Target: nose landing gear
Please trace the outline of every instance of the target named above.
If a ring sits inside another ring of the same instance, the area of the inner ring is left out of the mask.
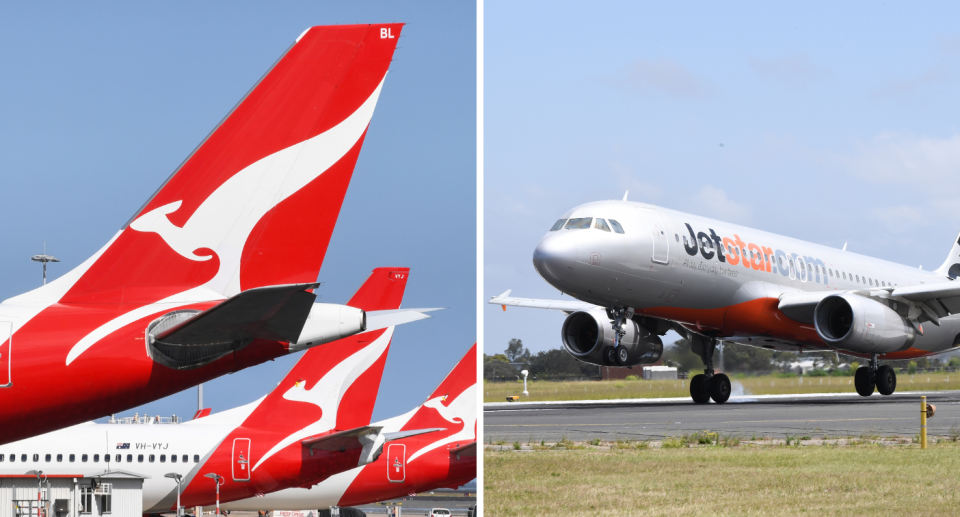
[[[715,373],[712,360],[714,351],[719,343],[719,339],[696,336],[691,341],[693,351],[700,356],[705,365],[705,374],[698,374],[691,379],[690,388],[691,397],[695,403],[702,404],[707,403],[712,399],[719,404],[723,404],[729,399],[731,392],[731,384],[728,376],[722,373]]]
[[[608,365],[627,365],[629,358],[629,353],[627,349],[619,344],[626,332],[623,326],[624,322],[632,318],[635,310],[631,307],[614,307],[607,310],[607,315],[613,320],[612,327],[614,331],[614,345],[603,352]]]

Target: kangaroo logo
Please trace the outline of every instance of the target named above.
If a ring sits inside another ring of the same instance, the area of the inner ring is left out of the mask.
[[[182,227],[175,226],[167,216],[181,208],[182,199],[156,208],[140,216],[130,224],[130,228],[138,232],[155,233],[176,253],[190,261],[208,261],[214,256],[210,253],[197,254],[198,250],[209,249],[220,258],[220,270],[206,285],[228,296],[239,292],[239,264],[242,251],[248,237],[261,218],[274,207],[304,187],[336,163],[354,147],[368,127],[383,84],[383,80],[356,111],[328,131],[258,160],[232,176],[205,199]]]

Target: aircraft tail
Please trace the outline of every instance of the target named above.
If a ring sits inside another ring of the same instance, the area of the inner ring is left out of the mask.
[[[252,288],[272,285],[310,283],[316,280],[403,24],[316,26],[305,31],[269,71],[104,248],[72,274],[65,275],[67,284],[47,291],[64,302],[149,303],[201,286],[227,297]]]
[[[419,457],[431,451],[446,446],[457,447],[477,440],[476,422],[477,418],[476,396],[477,380],[477,347],[476,342],[433,392],[429,398],[417,411],[403,427],[401,431],[430,428],[445,428],[444,433],[434,433],[422,436],[422,441],[425,445],[409,456],[406,463],[411,463]]]
[[[310,429],[305,436],[335,429],[351,429],[369,424],[380,385],[394,326],[355,335],[307,350],[276,388],[261,402],[244,423],[244,427],[263,426],[276,430],[280,424],[292,432]],[[376,268],[348,304],[366,311],[390,310],[399,308],[409,274],[409,268]]]
[[[948,256],[944,262],[935,272],[941,275],[954,280],[960,277],[960,235],[958,235],[957,241],[953,244]]]

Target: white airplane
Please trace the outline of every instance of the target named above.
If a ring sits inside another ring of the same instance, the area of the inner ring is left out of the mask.
[[[660,336],[673,329],[687,338],[706,366],[704,374],[695,376],[690,383],[691,398],[698,403],[725,402],[731,393],[728,376],[714,372],[712,360],[716,345],[723,341],[785,351],[833,351],[869,359],[869,364],[856,371],[855,384],[859,395],[892,394],[896,387],[896,371],[878,361],[916,358],[955,349],[960,342],[960,282],[960,236],[942,266],[931,272],[721,221],[625,200],[586,203],[565,213],[538,243],[533,255],[534,268],[549,284],[580,301],[539,300],[510,297],[510,291],[492,298],[488,303],[560,310],[568,314],[560,333],[566,351],[581,361],[611,366],[629,366],[656,362],[664,350]]]

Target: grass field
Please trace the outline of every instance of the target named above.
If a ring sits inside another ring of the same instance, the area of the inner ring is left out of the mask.
[[[799,447],[795,446],[614,449],[560,450],[528,452],[484,451],[484,513],[491,516],[538,515],[590,516],[599,515],[655,515],[659,516],[730,515],[956,515],[960,506],[960,489],[957,474],[960,464],[960,445],[947,442],[922,450],[913,445],[883,446],[876,445]]]
[[[528,381],[529,396],[521,396],[521,401],[547,401],[682,397],[689,396],[689,381],[663,381],[620,380],[616,381],[568,381],[564,382]],[[773,375],[754,377],[732,378],[734,395],[792,394],[846,392],[855,393],[852,377],[808,377],[781,378]],[[951,373],[898,374],[897,391],[935,391],[960,389],[960,371]],[[523,382],[492,383],[484,381],[484,402],[505,402],[507,396],[522,394]]]

